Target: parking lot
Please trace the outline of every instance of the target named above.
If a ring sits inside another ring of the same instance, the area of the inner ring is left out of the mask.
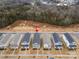
[[[36,59],[47,59],[48,57],[51,57],[56,59],[63,59],[64,58],[64,59],[79,59],[79,45],[78,42],[79,42],[78,36],[75,33],[70,33],[71,36],[72,36],[77,44],[77,48],[73,50],[70,50],[66,47],[66,45],[64,44],[64,42],[62,42],[63,43],[63,49],[60,50],[56,50],[52,44],[52,48],[51,49],[44,50],[42,45],[40,49],[34,49],[31,47],[29,49],[24,49],[24,50],[21,49],[21,46],[18,49],[10,49],[10,48],[7,48],[8,49],[0,50],[0,59],[35,59],[36,58]],[[43,33],[41,34],[41,39],[42,37],[45,37],[45,34],[47,34],[47,33]],[[58,33],[62,41],[62,35],[63,33]],[[33,33],[32,33],[31,38],[33,38]],[[51,37],[51,34],[49,33],[48,36],[50,36]],[[23,34],[23,33],[22,33]],[[23,35],[22,36],[23,36]]]

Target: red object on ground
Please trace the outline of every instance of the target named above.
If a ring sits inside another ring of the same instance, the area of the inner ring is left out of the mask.
[[[35,31],[38,32],[39,30],[39,26],[36,26]]]

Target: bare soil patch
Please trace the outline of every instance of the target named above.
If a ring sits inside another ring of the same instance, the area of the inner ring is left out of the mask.
[[[11,25],[4,28],[2,28],[1,27],[0,32],[35,32],[37,24],[39,27],[39,32],[78,32],[79,30],[79,24],[76,24],[64,27],[60,26],[52,25],[45,23],[36,22],[32,21],[20,20],[17,21]]]

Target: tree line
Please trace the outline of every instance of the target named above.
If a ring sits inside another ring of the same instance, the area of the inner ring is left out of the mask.
[[[15,22],[15,21],[20,19],[21,20],[29,20],[41,22],[46,23],[53,24],[61,26],[69,26],[67,25],[79,23],[79,13],[78,9],[79,11],[79,6],[52,6],[51,8],[47,7],[46,8],[46,9],[41,8],[43,7],[37,6],[35,7],[31,5],[21,4],[22,5],[10,6],[0,7],[0,28],[5,27]]]

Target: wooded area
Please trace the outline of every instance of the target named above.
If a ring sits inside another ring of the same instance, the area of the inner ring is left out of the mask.
[[[21,20],[29,20],[42,22],[52,24],[58,25],[65,26],[72,24],[75,24],[79,23],[79,5],[67,6],[55,6],[57,5],[47,6],[45,4],[45,8],[44,5],[40,5],[39,7],[39,4],[37,4],[33,6],[29,4],[25,3],[13,4],[12,3],[15,3],[13,2],[11,3],[8,3],[0,4],[0,28],[5,27],[15,22],[15,21],[20,19]]]

